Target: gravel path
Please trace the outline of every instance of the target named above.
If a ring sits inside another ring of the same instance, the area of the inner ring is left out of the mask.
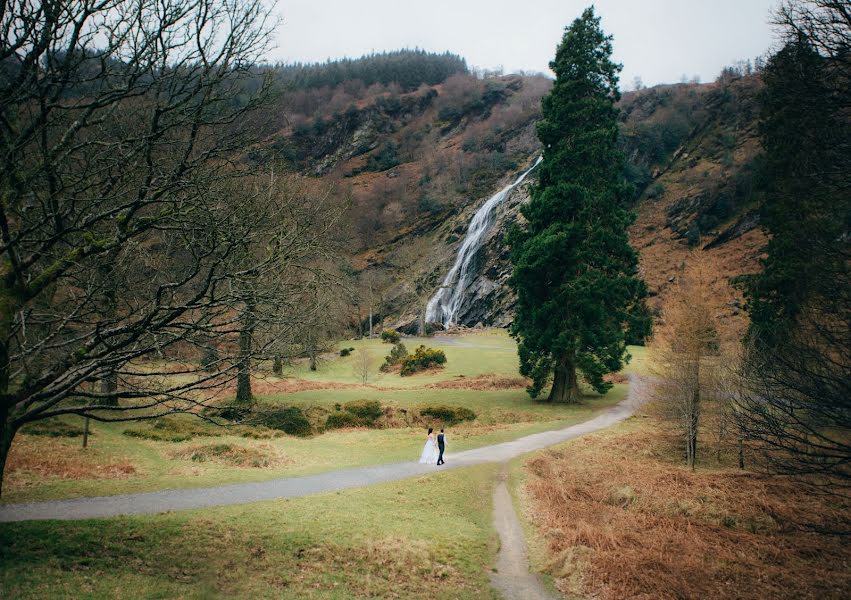
[[[496,462],[504,462],[526,453],[569,440],[582,435],[603,429],[630,416],[636,406],[632,386],[628,398],[614,407],[585,422],[567,428],[530,435],[508,442],[446,455],[447,463],[440,467],[409,462],[345,469],[321,474],[207,488],[165,490],[156,492],[31,503],[0,505],[0,522],[55,519],[70,520],[156,513],[254,502],[286,497],[298,497],[398,480],[431,473],[438,469],[449,469]]]
[[[526,544],[520,522],[514,509],[506,482],[507,474],[503,470],[494,492],[494,524],[500,539],[500,547],[494,572],[490,576],[492,585],[507,600],[554,600],[553,596],[547,592],[536,575],[530,572]]]

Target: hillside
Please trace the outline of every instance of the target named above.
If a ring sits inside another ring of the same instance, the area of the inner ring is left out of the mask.
[[[340,241],[350,261],[349,286],[354,292],[343,309],[349,327],[364,328],[369,303],[383,325],[410,329],[450,267],[473,213],[491,196],[529,166],[540,151],[533,127],[540,113],[540,100],[551,84],[545,77],[511,75],[481,79],[462,69],[436,83],[364,85],[359,79],[287,92],[280,127],[253,159],[280,160],[349,201],[345,232]],[[758,227],[759,183],[759,143],[755,131],[759,78],[728,71],[714,83],[666,85],[627,93],[621,101],[623,148],[628,161],[626,177],[635,187],[637,220],[631,231],[632,242],[640,252],[642,271],[650,290],[650,306],[657,314],[690,249],[699,246],[712,250],[724,267],[716,287],[729,307],[724,320],[737,329],[742,327],[741,302],[729,281],[736,276],[754,271],[765,239]],[[459,316],[462,325],[505,325],[511,321],[512,294],[504,286],[509,270],[503,236],[507,224],[517,219],[520,205],[529,197],[527,184],[516,189],[496,211],[496,220],[474,262],[475,274]]]

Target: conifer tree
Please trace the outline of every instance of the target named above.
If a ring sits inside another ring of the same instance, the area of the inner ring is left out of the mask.
[[[511,332],[518,341],[521,372],[534,380],[528,391],[535,398],[552,377],[551,402],[576,402],[580,394],[577,374],[581,373],[594,389],[603,394],[610,386],[602,377],[621,368],[626,357],[625,330],[633,312],[641,306],[646,287],[637,276],[637,253],[629,246],[627,230],[633,219],[627,204],[630,192],[623,178],[623,158],[618,149],[618,73],[621,67],[611,60],[611,37],[603,34],[593,8],[589,8],[567,28],[550,66],[557,76],[552,91],[543,101],[543,117],[536,129],[544,148],[538,183],[522,213],[527,222],[524,228],[515,228],[509,236],[514,271],[510,282],[517,295],[515,320]]]

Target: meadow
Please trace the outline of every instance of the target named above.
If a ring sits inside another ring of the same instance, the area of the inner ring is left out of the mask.
[[[344,341],[338,348],[356,348],[352,355],[341,358],[337,351],[323,356],[316,371],[310,371],[305,363],[287,367],[281,379],[261,370],[253,385],[259,402],[275,406],[297,406],[309,413],[312,409],[324,415],[350,400],[376,400],[401,419],[395,426],[379,429],[353,428],[337,429],[305,438],[275,432],[217,426],[189,415],[172,417],[161,427],[149,424],[105,424],[92,422],[88,448],[81,448],[81,437],[19,434],[13,446],[2,503],[117,494],[187,487],[201,487],[318,473],[347,467],[416,460],[425,437],[424,422],[407,427],[402,417],[404,411],[430,405],[463,406],[476,412],[476,419],[447,428],[449,452],[459,451],[510,440],[527,434],[568,426],[620,401],[626,395],[626,384],[617,384],[605,397],[590,397],[578,406],[551,405],[530,399],[517,372],[516,344],[501,330],[489,330],[453,337],[403,340],[410,351],[421,343],[445,351],[448,359],[445,369],[401,378],[398,373],[382,373],[377,369],[391,346],[375,339]],[[356,353],[365,350],[374,358],[368,382],[364,385],[353,369]],[[79,430],[81,423],[70,418],[61,423]]]

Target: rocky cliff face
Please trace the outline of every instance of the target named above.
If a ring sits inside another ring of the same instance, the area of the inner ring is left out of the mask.
[[[484,243],[475,257],[473,266],[475,275],[467,288],[464,301],[461,305],[459,323],[468,327],[473,327],[478,325],[504,327],[510,324],[513,318],[514,295],[506,282],[511,274],[509,250],[505,242],[505,236],[509,226],[520,218],[519,210],[522,204],[529,200],[530,183],[525,182],[509,194],[504,201],[496,210],[495,221],[486,235]]]

